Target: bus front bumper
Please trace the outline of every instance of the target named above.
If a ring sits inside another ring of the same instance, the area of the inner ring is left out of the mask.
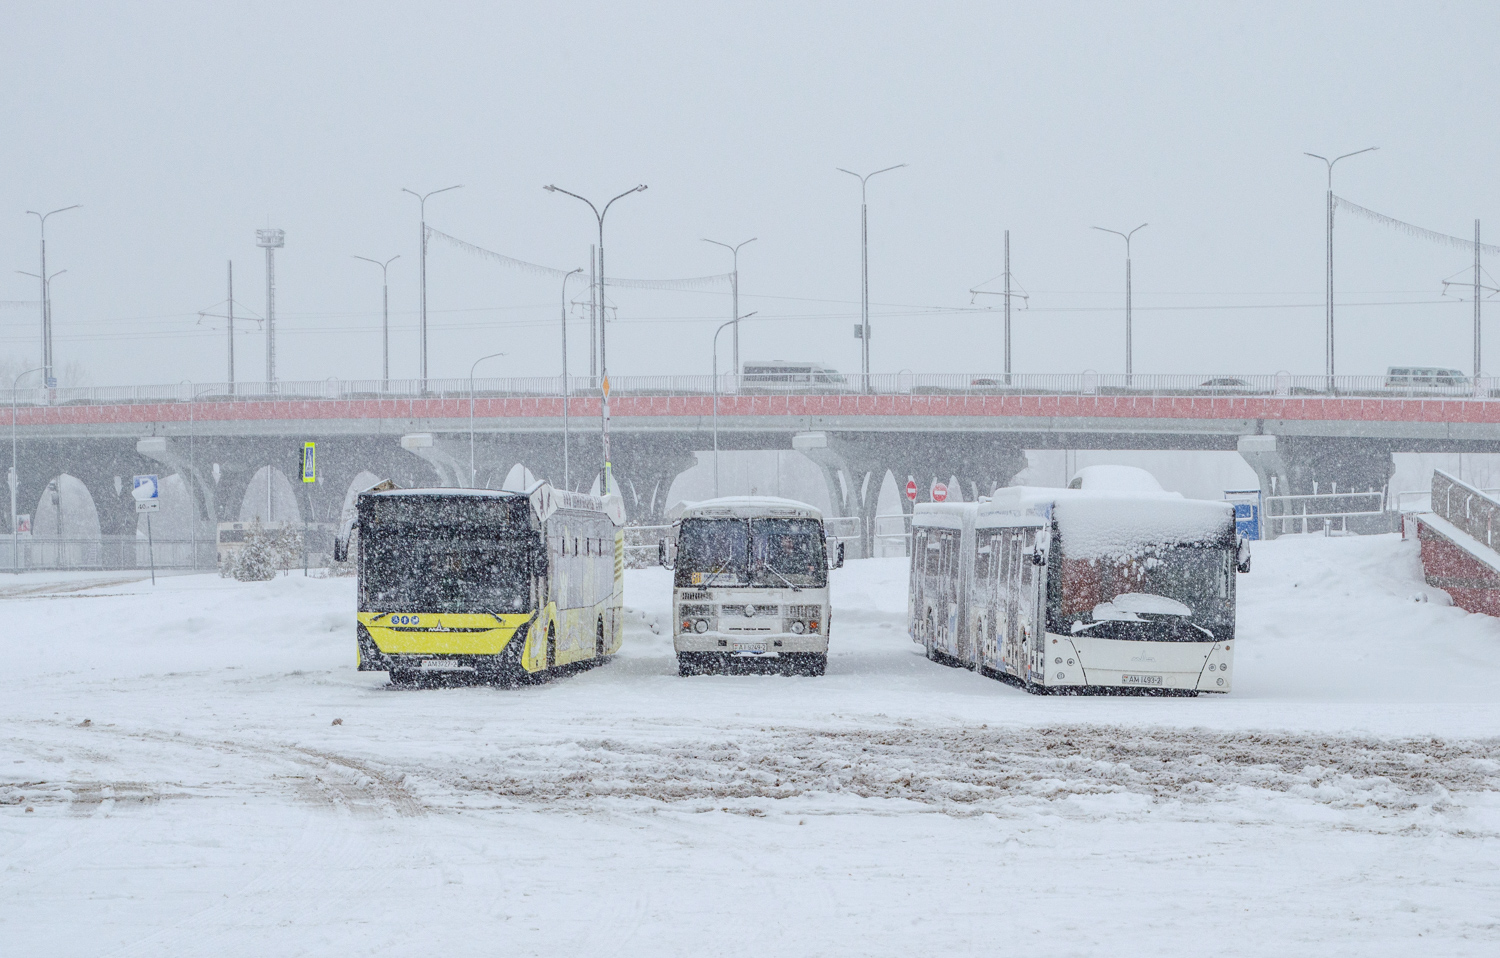
[[[766,633],[733,633],[709,631],[703,633],[689,632],[674,633],[674,651],[679,653],[688,652],[710,652],[736,654],[751,657],[769,657],[782,653],[805,653],[826,654],[828,647],[828,637],[820,634]]]
[[[1035,684],[1058,690],[1093,688],[1141,692],[1207,692],[1226,693],[1231,691],[1232,642],[1122,642],[1082,636],[1066,636],[1048,633],[1043,672],[1032,671],[1030,677]]]

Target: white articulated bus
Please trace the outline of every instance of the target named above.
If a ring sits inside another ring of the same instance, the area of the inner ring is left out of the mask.
[[[828,571],[843,565],[843,544],[837,544],[831,560],[820,510],[798,501],[768,497],[736,497],[681,504],[670,511],[675,534],[675,556],[666,539],[659,544],[660,564],[674,570],[673,635],[681,675],[735,670],[758,663],[788,674],[822,675],[826,667],[830,628]]]
[[[1008,487],[977,503],[925,504],[915,507],[909,598],[909,632],[935,662],[971,668],[1034,692],[1194,694],[1231,691],[1235,619],[1236,571],[1249,572],[1249,548],[1236,535],[1232,505],[1186,498],[1162,491],[1147,472],[1122,467],[1090,467],[1067,489]]]

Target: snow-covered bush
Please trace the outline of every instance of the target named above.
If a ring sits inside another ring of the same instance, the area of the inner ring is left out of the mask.
[[[256,520],[247,531],[243,546],[231,554],[221,566],[220,575],[242,581],[266,581],[275,577],[276,573],[301,564],[302,544],[300,533],[289,526],[269,531]]]

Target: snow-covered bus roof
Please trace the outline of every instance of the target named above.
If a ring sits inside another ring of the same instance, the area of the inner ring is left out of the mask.
[[[807,503],[778,497],[750,496],[724,497],[696,502],[680,502],[668,509],[667,520],[674,523],[686,518],[750,518],[783,517],[823,520],[822,511]]]
[[[361,494],[384,498],[411,497],[450,498],[515,499],[529,500],[539,520],[544,521],[560,509],[564,509],[605,513],[616,526],[624,526],[626,520],[622,496],[615,494],[597,496],[557,489],[544,481],[536,481],[524,491],[456,488],[446,487],[406,489],[377,489]]]
[[[1216,541],[1234,530],[1233,506],[1226,502],[1183,498],[1180,494],[1160,490],[1066,489],[1028,487],[999,488],[989,501],[977,504],[975,523],[977,528],[990,528],[1021,524],[1042,524],[1055,519],[1067,556],[1085,558],[1131,554],[1150,544]]]

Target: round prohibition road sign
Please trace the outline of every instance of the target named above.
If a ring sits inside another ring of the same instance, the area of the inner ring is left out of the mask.
[[[917,497],[917,485],[914,479],[909,478],[905,487],[905,493],[907,498],[911,501],[915,501]]]
[[[931,491],[931,497],[934,502],[945,502],[948,492],[947,487],[944,483],[939,482],[934,484]]]

